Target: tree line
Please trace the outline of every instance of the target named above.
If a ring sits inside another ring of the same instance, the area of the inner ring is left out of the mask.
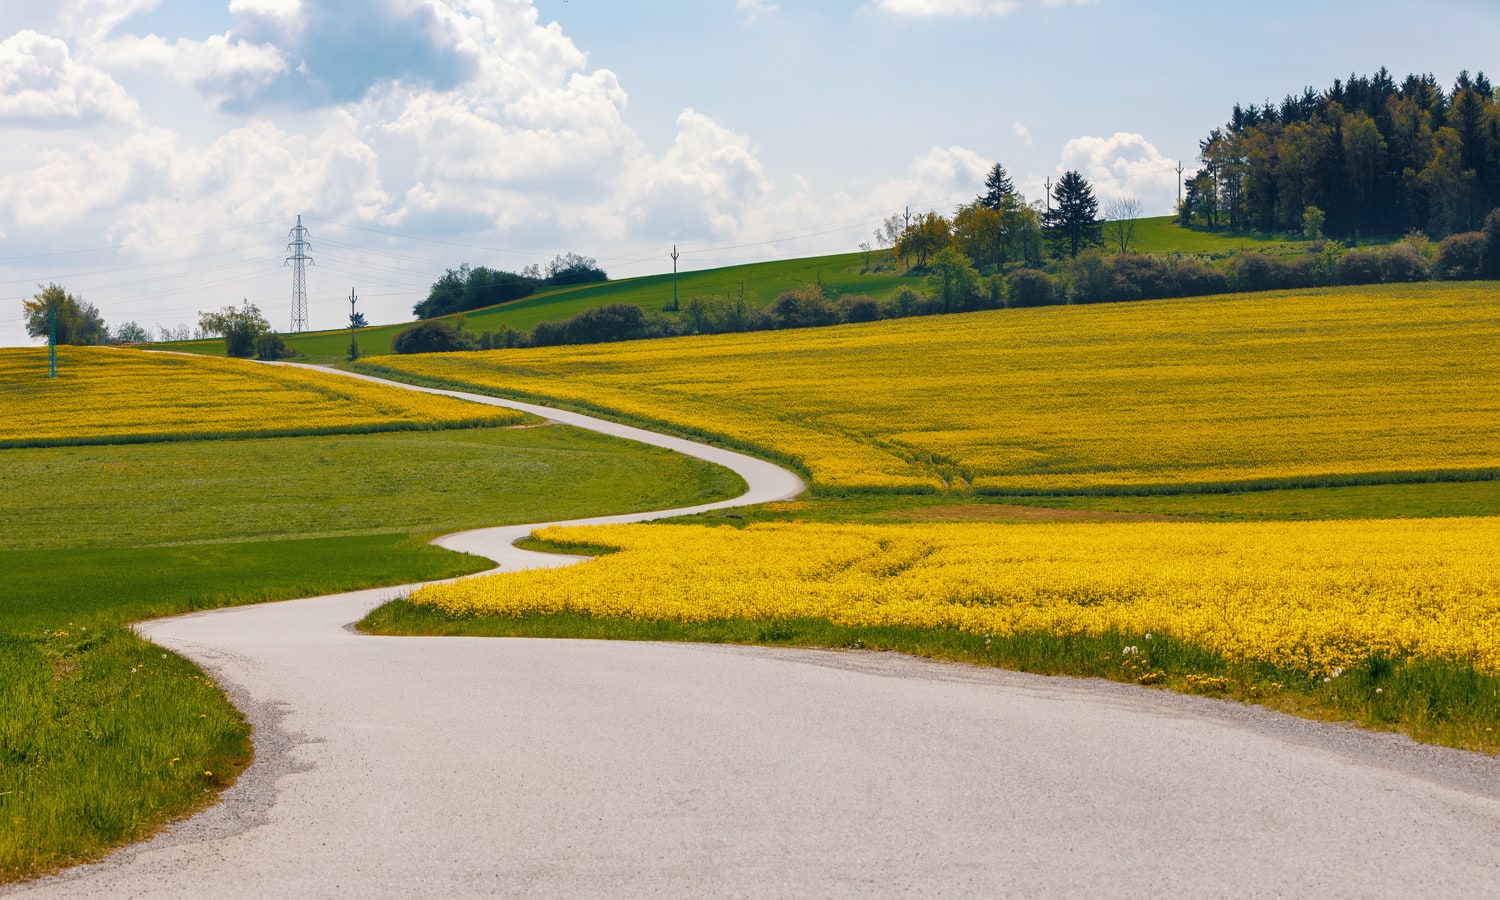
[[[1104,244],[1104,226],[1098,201],[1088,180],[1075,170],[1065,173],[1044,201],[1028,202],[1002,164],[996,163],[986,176],[984,193],[971,202],[958,206],[951,219],[934,211],[909,218],[898,213],[887,218],[874,233],[876,245],[891,251],[905,266],[924,271],[945,250],[950,249],[967,260],[976,271],[999,273],[1012,266],[1041,267],[1047,258],[1075,258],[1083,249]]]
[[[428,296],[414,306],[413,311],[417,318],[426,319],[459,313],[521,299],[542,289],[607,281],[609,276],[598,265],[596,259],[569,252],[557,256],[543,268],[535,264],[525,267],[518,273],[481,266],[471,267],[466,263],[455,269],[448,269],[431,287]]]
[[[1308,87],[1299,95],[1288,95],[1279,103],[1236,105],[1228,122],[1200,141],[1200,170],[1187,184],[1179,213],[1182,224],[1239,230],[1296,232],[1315,222],[1331,236],[1398,235],[1417,229],[1433,237],[1477,230],[1487,214],[1500,203],[1500,101],[1486,75],[1461,72],[1451,90],[1445,91],[1431,75],[1407,75],[1399,84],[1384,67],[1372,77],[1353,75],[1320,92]]]

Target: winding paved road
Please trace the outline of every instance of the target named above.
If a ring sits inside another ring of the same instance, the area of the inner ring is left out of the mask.
[[[257,761],[216,807],[106,861],[2,893],[41,897],[894,896],[1500,896],[1500,761],[1421,745],[1400,738],[1298,720],[1232,704],[1103,682],[1043,678],[874,654],[633,643],[359,636],[346,626],[402,587],[203,613],[143,624],[141,632],[209,668],[256,725]],[[735,468],[751,486],[740,504],[793,496],[803,487],[794,475],[757,460],[568,413],[504,402],[551,418],[665,446]],[[566,562],[513,549],[508,543],[532,525],[450,535],[441,544],[494,557],[506,568]]]

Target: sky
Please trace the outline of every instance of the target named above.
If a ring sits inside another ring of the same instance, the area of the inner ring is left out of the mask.
[[[1450,85],[1461,69],[1499,71],[1500,3],[1472,0],[1216,3],[1156,0],[661,0],[649,4],[577,0],[7,0],[0,4],[0,346],[28,345],[20,304],[51,282],[96,305],[112,327],[131,320],[150,330],[196,323],[198,312],[250,300],[279,331],[291,330],[292,279],[286,243],[299,215],[309,231],[314,263],[307,273],[310,326],[344,327],[352,292],[371,323],[405,321],[437,276],[464,263],[515,271],[570,251],[593,257],[614,278],[671,271],[674,246],[683,270],[856,250],[891,213],[951,210],[979,194],[985,173],[999,161],[1030,200],[1042,198],[1048,178],[1080,170],[1102,200],[1138,199],[1146,214],[1169,215],[1177,197],[1179,160],[1191,174],[1199,140],[1227,119],[1234,104],[1261,102],[1386,66],[1395,76],[1428,72]]]

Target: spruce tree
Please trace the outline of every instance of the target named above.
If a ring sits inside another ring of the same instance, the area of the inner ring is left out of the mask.
[[[1102,223],[1098,218],[1098,203],[1088,182],[1077,171],[1068,171],[1054,187],[1052,208],[1043,216],[1048,238],[1054,256],[1061,256],[1064,252],[1075,259],[1082,248],[1103,245]]]
[[[1003,211],[1013,200],[1015,193],[1013,181],[1001,164],[996,163],[988,174],[985,181],[986,192],[978,198],[978,202],[984,206],[997,212]]]

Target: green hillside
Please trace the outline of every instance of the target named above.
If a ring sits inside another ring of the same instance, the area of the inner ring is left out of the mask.
[[[755,263],[678,274],[678,295],[682,302],[695,295],[724,296],[743,287],[752,306],[767,305],[783,292],[818,282],[830,297],[858,294],[878,299],[889,297],[902,283],[921,287],[921,278],[871,266],[887,256],[883,250]],[[663,274],[564,288],[463,314],[470,332],[495,331],[506,325],[524,333],[540,322],[565,320],[588,308],[617,303],[637,305],[650,314],[660,312],[672,299],[672,274]],[[1221,259],[1250,249],[1276,254],[1304,252],[1308,242],[1286,236],[1204,231],[1180,227],[1173,216],[1138,219],[1132,250],[1144,253],[1184,252]],[[303,360],[322,362],[341,360],[347,355],[350,333],[344,329],[283,336]],[[363,355],[389,355],[393,337],[412,321],[363,328],[357,337]],[[173,349],[222,356],[224,343],[218,339],[174,344]]]
[[[781,293],[811,283],[820,283],[830,296],[861,294],[880,299],[889,296],[900,284],[915,281],[893,271],[867,272],[865,253],[846,254],[758,263],[678,274],[678,295],[683,302],[693,295],[724,295],[743,286],[754,306],[767,305]],[[588,308],[617,303],[637,305],[649,313],[659,312],[672,300],[672,277],[670,273],[553,290],[508,303],[465,313],[466,329],[475,332],[498,330],[503,324],[524,332],[540,322],[565,320]],[[303,358],[318,362],[344,358],[348,350],[349,332],[343,330],[284,335],[288,345]],[[407,322],[363,328],[358,335],[361,352],[366,355],[389,355],[391,339],[412,322]],[[223,342],[216,339],[175,344],[172,349],[218,355],[224,353]],[[879,260],[880,253],[871,253],[870,260]]]

